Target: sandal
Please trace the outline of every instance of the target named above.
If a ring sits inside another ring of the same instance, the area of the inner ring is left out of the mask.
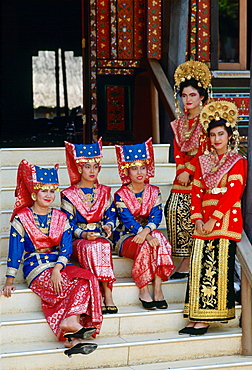
[[[75,338],[86,339],[90,337],[92,335],[97,331],[97,329],[92,327],[82,327],[81,329],[73,333],[66,333],[64,334],[64,338],[68,339],[69,343],[70,342],[73,340],[70,338]]]
[[[82,354],[86,355],[91,353],[99,346],[95,343],[79,343],[69,349],[65,350],[64,353],[66,355],[70,358],[71,358],[73,354]]]
[[[119,311],[118,310],[117,306],[106,306],[106,313],[111,314],[115,314]]]

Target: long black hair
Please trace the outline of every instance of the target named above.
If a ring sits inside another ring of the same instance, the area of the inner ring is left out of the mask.
[[[185,80],[185,81],[180,83],[179,92],[178,92],[181,97],[182,95],[184,87],[185,88],[189,86],[190,86],[197,90],[200,96],[203,96],[202,103],[205,103],[208,98],[208,94],[207,90],[202,87],[198,86],[198,81],[193,78],[189,79],[191,80]]]

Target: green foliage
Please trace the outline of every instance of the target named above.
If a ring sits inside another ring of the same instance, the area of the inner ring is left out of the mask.
[[[218,1],[219,7],[219,12],[223,17],[227,17],[233,19],[237,19],[239,10],[239,0],[220,0]]]

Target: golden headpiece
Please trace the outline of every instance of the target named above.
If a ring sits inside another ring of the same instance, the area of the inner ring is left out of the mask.
[[[187,80],[189,80],[193,78],[197,81],[198,81],[198,86],[203,88],[206,89],[209,87],[211,79],[211,73],[208,67],[205,63],[197,61],[190,60],[179,65],[175,71],[174,75],[175,83],[175,87],[178,89],[181,83]]]
[[[181,114],[181,110],[179,102],[177,95],[180,89],[180,84],[188,80],[195,79],[199,87],[210,90],[207,92],[211,92],[211,73],[208,67],[205,63],[197,61],[191,60],[179,65],[176,69],[174,75],[175,84],[174,85],[175,112],[178,118]]]
[[[235,104],[229,101],[223,100],[218,101],[213,101],[208,104],[204,106],[200,114],[200,121],[202,125],[205,132],[207,132],[208,126],[209,128],[209,123],[213,120],[218,121],[222,119],[226,120],[226,126],[232,128],[233,134],[232,136],[235,141],[235,148],[236,150],[239,143],[239,134],[237,125],[238,117],[238,110]]]

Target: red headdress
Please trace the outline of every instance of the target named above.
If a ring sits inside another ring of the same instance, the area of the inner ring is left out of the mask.
[[[127,184],[131,182],[131,180],[128,174],[128,168],[137,165],[147,164],[147,171],[146,182],[149,182],[149,178],[154,176],[155,169],[154,160],[154,153],[152,143],[152,138],[150,138],[145,142],[140,144],[130,145],[115,145],[117,158],[118,167],[118,171],[123,185]]]
[[[70,179],[71,185],[76,184],[81,180],[82,167],[84,163],[91,162],[95,162],[99,164],[102,157],[102,137],[96,143],[88,144],[73,144],[69,142],[65,141],[66,157],[66,163],[68,172]]]
[[[20,163],[18,168],[17,179],[17,183],[15,192],[16,200],[11,218],[11,222],[14,217],[22,208],[27,207],[31,207],[34,202],[31,197],[31,193],[37,193],[41,189],[50,189],[59,190],[58,169],[58,163],[52,168],[49,169],[30,164],[24,159]]]

